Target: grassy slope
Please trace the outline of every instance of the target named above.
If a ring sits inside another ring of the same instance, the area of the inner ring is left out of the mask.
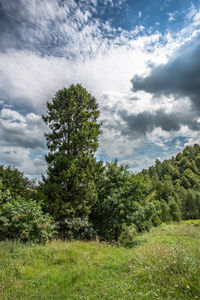
[[[134,241],[135,247],[130,249],[118,248],[104,244],[84,242],[63,242],[55,241],[44,246],[34,245],[23,245],[11,242],[0,242],[0,299],[99,299],[200,299],[200,222],[196,221],[193,225],[189,221],[179,224],[163,225],[159,228],[155,228],[150,232],[139,237]]]

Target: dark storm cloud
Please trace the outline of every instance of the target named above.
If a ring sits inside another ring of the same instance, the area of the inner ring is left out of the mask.
[[[164,95],[166,96],[173,95],[178,98],[189,97],[193,105],[196,110],[200,111],[200,33],[197,36],[186,43],[177,51],[172,59],[170,59],[168,63],[154,68],[148,76],[144,78],[139,76],[135,76],[132,80],[133,90],[136,91],[142,90],[152,94],[157,97]]]
[[[196,131],[200,130],[200,124],[195,120],[191,122],[191,118],[195,118],[194,117],[191,112],[187,114],[182,112],[167,113],[162,109],[153,112],[147,112],[147,111],[140,113],[136,115],[132,114],[128,114],[128,112],[124,110],[118,112],[122,119],[126,122],[126,126],[122,130],[123,134],[132,136],[136,138],[143,136],[152,131],[156,128],[160,128],[165,131],[170,132],[175,131],[179,131],[182,125],[186,125],[192,130]]]

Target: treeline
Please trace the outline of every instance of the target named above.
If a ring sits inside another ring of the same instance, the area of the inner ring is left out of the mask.
[[[174,157],[168,160],[164,160],[163,162],[156,160],[155,166],[150,167],[148,170],[143,170],[142,173],[144,177],[147,181],[151,182],[151,194],[154,199],[160,202],[161,213],[160,217],[162,221],[167,221],[174,220],[178,221],[182,219],[186,220],[189,219],[200,219],[200,145],[196,144],[194,146],[188,147]]]
[[[182,219],[200,219],[200,145],[195,144],[193,147],[186,147],[183,152],[168,160],[161,162],[157,160],[154,166],[135,175],[130,172],[127,166],[119,165],[116,161],[112,162],[108,162],[104,165],[102,161],[97,162],[98,172],[95,183],[98,192],[98,196],[91,207],[87,214],[81,215],[69,214],[65,216],[63,211],[61,218],[56,217],[58,212],[49,208],[48,197],[43,194],[46,185],[43,181],[38,185],[28,179],[19,171],[16,168],[0,166],[0,239],[19,239],[23,241],[34,240],[32,241],[43,242],[55,236],[66,239],[84,239],[86,240],[98,238],[102,240],[124,242],[131,240],[138,232],[149,230],[152,226],[156,226],[166,221],[179,221]]]
[[[95,98],[79,84],[58,91],[53,99],[47,103],[47,112],[43,119],[49,128],[49,132],[45,134],[49,152],[46,157],[47,167],[47,175],[42,177],[42,181],[37,185],[30,181],[20,172],[14,168],[0,166],[0,239],[18,239],[22,241],[30,241],[43,242],[54,237],[66,239],[96,239],[122,243],[130,241],[137,234],[158,225],[164,221],[187,219],[200,217],[200,148],[197,144],[193,147],[188,147],[174,158],[162,162],[156,161],[155,166],[136,174],[131,173],[127,166],[119,165],[117,161],[105,163],[96,159],[95,154],[98,147],[98,139],[101,132],[101,124],[98,120],[100,112]]]
[[[117,161],[109,162],[105,165],[101,162],[97,162],[98,170],[98,178],[96,178],[95,185],[97,192],[97,197],[89,207],[87,213],[81,214],[80,210],[66,213],[60,202],[60,213],[52,208],[48,199],[48,194],[43,194],[47,187],[46,183],[43,180],[38,186],[33,182],[28,180],[24,175],[15,168],[0,166],[0,239],[18,239],[25,242],[28,241],[45,242],[53,237],[57,237],[67,239],[82,239],[87,240],[99,238],[100,240],[124,242],[130,241],[138,232],[149,230],[151,226],[160,224],[159,213],[159,209],[157,201],[148,198],[149,185],[141,175],[135,175],[128,171],[128,167],[118,165]]]

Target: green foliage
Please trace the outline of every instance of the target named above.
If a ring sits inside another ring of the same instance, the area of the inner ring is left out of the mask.
[[[192,147],[186,147],[183,151],[183,153],[178,153],[175,158],[173,156],[171,159],[163,161],[162,163],[157,160],[155,166],[148,169],[141,172],[151,181],[151,191],[156,191],[155,199],[160,201],[161,213],[160,218],[161,216],[162,221],[175,220],[179,221],[181,219],[191,219],[200,218],[200,150],[200,146],[196,144]]]
[[[122,234],[125,226],[130,226],[134,223],[138,231],[142,231],[150,228],[153,223],[153,218],[155,221],[158,214],[155,203],[152,201],[147,202],[145,199],[148,189],[147,183],[143,179],[143,177],[131,174],[126,167],[122,165],[118,166],[117,161],[106,164],[105,168],[98,183],[99,200],[93,208],[92,213],[90,217],[99,236],[102,239],[110,241],[117,241]]]
[[[168,172],[171,176],[172,180],[176,180],[176,179],[180,178],[180,174],[178,169],[174,166],[170,164],[168,166],[168,171],[167,169]]]
[[[9,190],[12,197],[20,196],[26,199],[34,198],[35,200],[36,196],[36,187],[34,182],[29,180],[28,178],[24,176],[24,174],[17,169],[13,167],[9,166],[8,167],[0,166],[0,180],[1,184],[0,189],[1,187],[2,192]]]
[[[78,217],[74,218],[67,218],[60,224],[61,226],[61,234],[62,238],[70,240],[73,239],[84,240],[88,240],[95,239],[96,237],[96,233],[93,228],[92,224],[89,222],[88,217],[82,218]]]
[[[116,159],[114,162],[107,162],[105,167],[100,175],[100,178],[98,182],[98,197],[100,201],[103,201],[106,197],[110,196],[117,190],[126,186],[126,185],[130,186],[130,181],[131,175],[129,171],[128,172],[128,167],[122,165],[118,166],[118,163]]]
[[[167,222],[171,220],[170,209],[168,205],[165,200],[162,199],[160,203],[161,213],[161,220],[165,222]]]
[[[189,219],[198,219],[200,214],[200,192],[198,191],[191,190],[187,190],[187,191],[183,200],[183,205],[182,212],[184,219],[188,220]]]
[[[190,186],[194,186],[197,181],[198,183],[198,179],[199,179],[190,168],[188,168],[183,172],[183,174],[188,180],[190,184]],[[191,163],[190,167],[193,165]]]
[[[12,199],[11,194],[9,190],[2,190],[2,185],[0,182],[0,210],[2,206],[2,205],[7,202],[11,200]]]
[[[133,221],[132,223],[136,225],[138,232],[142,232],[150,229],[152,225],[155,226],[159,225],[161,223],[160,220],[159,216],[160,212],[158,205],[158,203],[154,201],[155,202],[147,202],[142,205],[138,205],[140,204],[136,202],[135,205],[135,210],[133,214]]]
[[[191,187],[190,183],[186,177],[184,176],[182,176],[181,183],[182,186],[186,189],[190,188]]]
[[[23,199],[19,196],[15,199],[13,199],[3,204],[0,210],[0,240],[11,239],[17,239],[24,242],[30,241],[39,242],[44,242],[49,239],[52,238],[55,232],[56,226],[54,223],[52,218],[48,215],[43,213],[40,206],[36,202],[31,200],[27,201]]]
[[[169,207],[170,215],[172,216],[172,220],[175,221],[180,222],[181,220],[181,212],[179,207],[177,203],[175,202],[173,198],[172,197],[169,201]]]
[[[180,161],[183,156],[183,154],[181,152],[177,154],[176,157],[176,161]]]
[[[44,198],[45,210],[51,213],[55,218],[60,220],[68,216],[73,216],[78,217],[87,216],[90,212],[91,208],[97,200],[97,194],[96,185],[98,165],[94,156],[98,146],[98,137],[100,133],[100,123],[98,123],[99,111],[96,99],[79,84],[75,85],[71,85],[68,89],[64,88],[58,91],[52,101],[47,103],[47,115],[42,118],[49,127],[50,132],[46,134],[47,145],[49,149],[49,153],[46,157],[46,161],[48,166],[47,172],[47,176],[40,188],[41,197]]]
[[[122,224],[122,229],[120,235],[118,239],[119,244],[126,246],[131,245],[132,245],[133,239],[137,236],[138,236],[137,228],[135,224],[132,224],[128,226],[126,224]]]

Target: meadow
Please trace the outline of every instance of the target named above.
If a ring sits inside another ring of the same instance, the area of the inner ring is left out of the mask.
[[[200,299],[200,220],[193,221],[183,221],[179,223],[163,224],[157,228],[153,228],[147,233],[136,236],[132,242],[125,246],[110,245],[106,243],[74,241],[66,242],[55,240],[44,245],[32,244],[23,244],[16,241],[8,241],[0,242],[0,299],[68,299],[96,299]]]

